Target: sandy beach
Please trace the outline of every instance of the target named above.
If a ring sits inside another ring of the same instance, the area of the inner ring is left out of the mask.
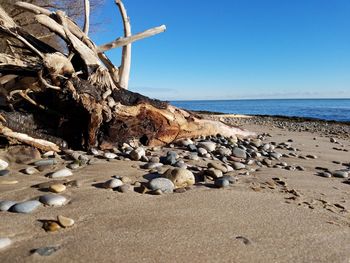
[[[340,170],[348,173],[350,166],[350,153],[349,124],[344,124],[307,121],[281,120],[275,118],[224,116],[211,116],[263,135],[262,144],[274,145],[273,150],[284,155],[278,159],[259,157],[242,160],[246,167],[223,173],[235,179],[234,183],[224,187],[214,187],[213,178],[204,176],[204,180],[199,180],[210,161],[223,162],[210,157],[186,158],[189,152],[184,146],[165,147],[157,149],[149,149],[148,157],[162,157],[169,151],[175,151],[196,177],[196,184],[183,190],[168,194],[144,194],[131,190],[124,193],[101,187],[103,182],[115,177],[122,178],[135,189],[147,184],[151,176],[161,176],[171,166],[165,165],[156,170],[142,168],[146,162],[118,158],[108,161],[104,158],[88,156],[95,161],[73,170],[73,176],[62,179],[68,188],[60,194],[69,200],[65,205],[58,207],[42,206],[28,214],[0,211],[0,238],[8,237],[12,244],[0,250],[0,262],[292,262],[350,262],[350,182],[348,178],[327,177],[319,176],[327,170],[330,174]],[[54,180],[45,176],[73,162],[56,156],[57,164],[31,175],[27,175],[21,172],[28,164],[11,162],[3,148],[1,158],[10,162],[9,175],[0,177],[0,200],[26,201],[36,199],[48,193],[48,188],[31,186]],[[59,214],[74,219],[75,225],[52,232],[43,230],[45,220],[55,220]],[[47,255],[37,252],[37,248],[46,248]],[[233,161],[229,159],[227,165],[232,166]],[[66,183],[75,179],[75,183]]]

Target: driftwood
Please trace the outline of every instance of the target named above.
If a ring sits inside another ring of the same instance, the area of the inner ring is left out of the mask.
[[[0,35],[8,40],[10,53],[0,53],[0,134],[9,140],[29,144],[43,150],[58,151],[65,147],[88,149],[94,147],[109,149],[126,142],[136,140],[145,145],[161,145],[168,144],[180,139],[219,134],[226,136],[250,136],[255,134],[238,128],[231,127],[219,122],[202,119],[196,115],[172,106],[165,102],[154,100],[127,90],[131,64],[131,48],[132,42],[164,32],[167,28],[163,25],[134,35],[131,34],[130,20],[123,4],[120,0],[115,0],[123,20],[124,35],[116,40],[97,47],[88,35],[90,11],[89,0],[84,0],[85,12],[84,28],[82,29],[61,11],[53,11],[23,2],[16,2],[17,7],[31,12],[39,25],[46,28],[59,37],[67,44],[68,54],[61,53],[24,30],[0,7]],[[122,48],[121,67],[116,67],[103,52],[120,47]]]

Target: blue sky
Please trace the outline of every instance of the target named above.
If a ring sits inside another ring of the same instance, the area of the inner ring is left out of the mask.
[[[325,97],[340,98],[350,98],[350,0],[220,0],[216,1],[190,0],[123,0],[131,19],[133,34],[164,23],[168,30],[162,34],[133,44],[133,52],[130,90],[156,98],[168,100],[185,99],[235,99],[258,98],[321,98]],[[93,22],[103,22],[102,28],[92,33],[92,37],[99,45],[122,35],[122,24],[117,8],[112,0],[105,0],[105,4],[92,18]],[[120,65],[120,49],[108,52],[109,56],[115,64]]]

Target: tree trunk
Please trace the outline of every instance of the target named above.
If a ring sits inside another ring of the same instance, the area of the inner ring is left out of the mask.
[[[63,39],[67,44],[69,55],[61,53],[23,30],[0,8],[0,32],[8,41],[13,54],[0,54],[0,134],[9,140],[29,144],[46,151],[51,150],[57,151],[66,147],[88,149],[94,147],[109,149],[123,143],[136,140],[145,145],[159,145],[168,144],[180,139],[219,134],[226,136],[253,136],[254,133],[228,126],[220,122],[205,120],[186,111],[179,109],[159,100],[154,100],[127,90],[131,59],[131,42],[166,31],[164,26],[154,28],[133,36],[131,34],[129,21],[124,7],[120,0],[116,0],[123,17],[125,32],[124,37],[98,47],[87,37],[89,16],[86,14],[85,32],[81,29],[61,11],[54,12],[26,3],[18,2],[17,6],[33,12],[38,23]],[[119,69],[113,65],[103,52],[116,47],[123,47],[122,65]],[[86,5],[85,11],[89,11],[88,1],[83,1]]]

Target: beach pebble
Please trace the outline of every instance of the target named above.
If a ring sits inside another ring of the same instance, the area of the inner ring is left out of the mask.
[[[201,156],[204,156],[209,153],[208,152],[206,149],[200,147],[200,148],[197,149],[198,154]]]
[[[1,237],[0,238],[0,250],[5,248],[11,245],[12,243],[12,242],[9,238]]]
[[[15,204],[15,205],[10,208],[11,213],[12,212],[21,213],[30,213],[37,209],[37,208],[41,206],[41,204],[39,201],[35,200],[30,200],[32,201],[27,201]]]
[[[162,167],[164,165],[161,163],[148,163],[144,165],[141,167],[144,169],[154,169]]]
[[[24,173],[28,175],[32,175],[39,172],[35,167],[28,167],[24,169],[23,172]]]
[[[208,141],[203,141],[205,142],[200,142],[198,143],[198,147],[203,148],[207,150],[209,152],[215,151],[216,147],[216,143]]]
[[[61,227],[57,222],[53,221],[45,221],[43,225],[44,230],[48,232],[54,232],[58,231]]]
[[[5,176],[9,175],[10,171],[6,169],[4,170],[0,170],[0,176]]]
[[[247,167],[245,165],[239,162],[233,162],[232,165],[235,170],[239,170],[244,169]]]
[[[223,178],[220,178],[216,179],[214,183],[216,187],[221,188],[223,188],[229,186],[230,182],[227,179]]]
[[[75,222],[73,219],[60,215],[57,218],[58,223],[63,227],[64,227],[64,228],[73,226]]]
[[[116,154],[108,152],[106,152],[105,154],[104,152],[104,157],[107,159],[114,159],[118,156]]]
[[[16,202],[15,201],[3,200],[5,201],[0,201],[0,211],[8,211],[12,206],[16,204]]]
[[[126,193],[131,192],[133,191],[133,187],[131,185],[127,184],[124,184],[122,185],[118,187],[117,186],[117,191],[122,193]]]
[[[41,256],[49,256],[58,250],[60,249],[57,247],[42,247],[35,249],[31,250],[32,255],[33,254],[37,254]]]
[[[190,145],[192,145],[195,143],[190,139],[183,139],[179,141],[178,142],[177,144],[181,146],[186,147]]]
[[[170,180],[166,178],[154,178],[156,179],[152,179],[149,183],[149,186],[152,191],[162,190],[161,191],[161,192],[168,193],[172,193],[175,187],[173,182]]]
[[[168,155],[164,158],[161,158],[162,163],[170,165],[174,165],[176,162],[178,157],[177,153],[173,151],[170,151],[166,154]]]
[[[63,196],[59,195],[51,194],[45,194],[47,195],[40,196],[39,201],[45,205],[52,206],[62,206],[67,202],[67,198]]]
[[[123,184],[122,180],[118,179],[111,179],[107,181],[103,184],[104,188],[109,189],[113,189],[118,187],[122,185],[123,185]]]
[[[56,193],[60,193],[66,190],[66,186],[62,184],[54,184],[50,186],[49,189],[51,192]]]
[[[348,178],[349,176],[349,175],[347,171],[339,170],[334,172],[333,171],[333,176],[339,178]]]
[[[220,147],[217,151],[217,153],[221,156],[230,156],[232,153],[233,152],[229,149],[225,147]]]
[[[283,155],[281,153],[277,152],[271,152],[270,155],[272,158],[279,160]]]
[[[330,142],[333,143],[337,143],[337,140],[334,138],[330,138]]]
[[[207,168],[213,168],[219,170],[224,173],[228,172],[228,170],[223,164],[215,162],[209,162],[207,166],[209,167]]]
[[[67,168],[68,168],[72,170],[75,170],[79,168],[80,166],[78,162],[74,162],[69,164],[68,163]]]
[[[0,185],[11,185],[16,184],[19,182],[16,180],[1,180],[0,183]]]
[[[1,159],[0,160],[0,170],[2,170],[6,169],[9,165],[9,163]]]
[[[234,147],[232,153],[235,157],[245,159],[247,158],[247,154],[246,151],[238,147]]]
[[[10,160],[15,162],[18,163],[23,164],[35,161],[41,159],[41,155],[39,151],[39,150],[34,147],[27,146],[23,145],[16,145],[18,146],[13,146],[8,148],[7,154]]]
[[[228,180],[230,184],[232,184],[236,183],[237,180],[234,176],[230,175],[225,175],[221,178],[227,180]]]
[[[139,161],[142,157],[146,155],[144,148],[140,147],[136,148],[136,149],[131,151],[129,155],[130,159],[135,161]]]
[[[38,167],[45,166],[49,166],[54,165],[58,162],[54,159],[43,159],[45,160],[40,160],[33,163],[33,165]]]
[[[212,168],[211,168],[205,171],[205,173],[206,175],[211,177],[215,179],[218,178],[222,177],[223,176],[223,172],[220,170]]]
[[[152,163],[159,163],[160,162],[160,158],[156,156],[149,158],[149,162]]]
[[[328,172],[324,171],[325,172],[318,173],[319,176],[327,178],[331,178],[332,176],[332,174]]]
[[[198,161],[199,159],[199,158],[198,154],[194,153],[191,153],[187,158],[190,160]]]
[[[191,144],[187,146],[187,149],[191,152],[196,152],[197,150],[197,146],[193,144]]]
[[[195,178],[192,172],[186,169],[180,168],[175,168],[173,169],[169,169],[165,172],[164,177],[170,179],[174,184],[176,188],[180,188],[190,186],[194,184],[195,182]]]
[[[57,171],[50,174],[49,177],[50,178],[59,178],[66,177],[74,175],[73,174],[70,169],[66,168],[64,168],[62,169]]]

